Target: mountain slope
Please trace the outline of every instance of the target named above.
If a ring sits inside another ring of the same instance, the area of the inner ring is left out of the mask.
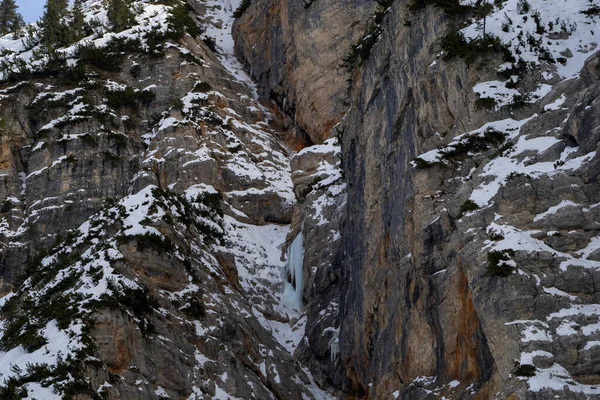
[[[1,275],[3,286],[0,362],[1,398],[187,398],[326,398],[290,355],[301,336],[302,324],[292,330],[300,315],[279,301],[283,289],[281,246],[288,231],[294,199],[289,171],[288,150],[281,145],[273,115],[255,100],[254,87],[232,58],[229,31],[236,3],[190,3],[185,15],[205,31],[197,38],[183,32],[174,17],[185,2],[135,2],[132,7],[140,11],[133,26],[121,32],[112,32],[106,19],[106,4],[101,1],[84,1],[85,18],[94,33],[50,57],[42,54],[34,36],[26,42],[9,36],[1,39],[0,45],[13,50],[3,55],[2,126],[3,171],[2,264]]]

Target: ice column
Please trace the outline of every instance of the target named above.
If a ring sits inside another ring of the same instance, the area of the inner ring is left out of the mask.
[[[301,231],[295,238],[288,250],[287,261],[285,265],[285,278],[286,276],[283,298],[284,302],[296,310],[301,311],[303,307],[303,286],[304,282],[303,275],[303,261],[304,257],[303,236]]]

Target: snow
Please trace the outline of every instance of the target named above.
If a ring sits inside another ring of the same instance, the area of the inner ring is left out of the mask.
[[[582,326],[581,330],[584,336],[589,336],[598,332],[600,332],[600,322],[596,323],[595,323]]]
[[[487,17],[486,24],[487,32],[500,38],[503,43],[508,45],[517,59],[522,59],[529,62],[540,63],[541,54],[525,39],[528,34],[536,40],[540,39],[554,59],[565,58],[565,65],[557,62],[555,66],[558,74],[564,79],[570,79],[578,76],[587,58],[591,56],[597,46],[594,32],[600,31],[600,23],[597,18],[590,18],[580,12],[587,9],[592,3],[588,0],[528,0],[531,10],[526,13],[519,13],[518,0],[507,0]],[[482,36],[482,27],[479,20],[462,30],[466,38],[471,40]],[[538,12],[539,18],[546,31],[539,35],[534,16]],[[572,52],[573,57],[565,57],[561,55],[568,49]],[[512,24],[508,24],[508,29],[503,29],[503,25],[512,19]]]
[[[559,138],[552,136],[544,136],[529,139],[523,135],[516,139],[513,151],[509,154],[497,157],[484,165],[480,178],[488,178],[472,192],[470,199],[482,207],[486,207],[511,175],[518,174],[528,175],[534,178],[544,175],[552,175],[565,171],[576,170],[583,166],[585,162],[594,157],[596,153],[591,153],[580,157],[570,158],[571,154],[575,151],[571,148],[566,148],[562,153],[558,161],[563,164],[548,161],[544,162],[532,162],[531,158],[524,155],[530,152],[542,153],[557,144],[562,143]]]
[[[534,218],[534,222],[536,222],[542,220],[548,216],[549,215],[555,214],[560,210],[567,207],[576,207],[579,205],[569,200],[563,200],[562,202],[557,205],[549,208],[548,210],[541,214],[536,215]]]
[[[589,258],[592,254],[600,250],[600,236],[599,236],[592,238],[589,243],[586,247],[578,251],[577,253],[581,258],[585,259]]]
[[[555,363],[549,368],[544,369],[538,368],[535,376],[527,379],[527,383],[531,391],[537,392],[546,389],[550,389],[558,391],[564,391],[565,387],[572,392],[590,395],[600,395],[600,387],[596,386],[579,384],[574,381],[568,371],[563,367]]]
[[[536,357],[550,358],[550,359],[554,357],[552,353],[542,350],[534,350],[536,351],[520,353],[522,354],[521,355],[519,363],[522,365],[534,365],[534,361]]]
[[[505,106],[513,102],[513,96],[520,94],[518,90],[506,87],[505,82],[495,81],[490,81],[484,82],[478,84],[473,87],[473,91],[478,94],[482,98],[491,98],[495,100],[497,108]]]
[[[341,156],[341,148],[337,138],[330,138],[325,141],[319,145],[315,145],[307,147],[301,150],[297,154],[297,156],[300,157],[308,153],[328,154],[330,153],[336,156]]]
[[[562,321],[558,328],[555,329],[557,335],[562,336],[567,336],[576,335],[578,330],[574,329],[579,325],[571,321],[565,320],[563,321]]]
[[[234,55],[234,43],[231,31],[234,22],[233,15],[234,11],[238,8],[242,0],[209,0],[205,2],[207,19],[209,22],[206,27],[205,37],[211,37],[215,39],[219,52],[218,57],[221,63],[236,80],[246,85],[250,90],[253,95],[254,99],[258,99],[258,91],[255,84],[245,71],[242,65]]]
[[[75,324],[70,326],[67,330],[60,330],[57,325],[56,321],[52,320],[40,331],[40,335],[47,339],[47,344],[34,351],[29,353],[21,346],[5,351],[0,351],[0,383],[5,383],[10,378],[16,376],[15,367],[25,371],[28,364],[47,364],[51,367],[56,366],[58,361],[59,357],[65,358],[69,356],[74,356],[76,352],[82,348],[82,344],[78,340],[74,340],[73,336],[77,336],[81,331],[82,325]]]
[[[561,297],[565,297],[572,301],[575,301],[579,299],[577,298],[579,297],[570,295],[567,293],[554,287],[549,288],[543,287],[544,292],[553,295]]]
[[[130,236],[152,234],[164,237],[156,228],[142,224],[142,221],[147,218],[150,214],[149,210],[155,200],[152,192],[157,187],[152,185],[146,187],[136,194],[126,197],[119,203],[124,206],[128,213],[128,214],[123,223],[126,228],[123,233],[126,236]],[[154,218],[159,218],[166,214],[160,207],[158,213],[153,215]]]
[[[22,400],[60,400],[64,397],[55,393],[51,387],[43,387],[41,384],[33,382],[35,383],[27,383],[25,386],[28,395]]]
[[[160,397],[163,397],[170,398],[170,397],[166,391],[165,389],[160,386],[158,386],[156,390],[155,389],[154,394]]]
[[[547,104],[544,108],[545,111],[553,111],[560,110],[566,100],[566,98],[565,94],[561,94],[561,96],[553,102],[549,104]]]
[[[596,316],[600,315],[600,304],[586,304],[582,305],[576,304],[568,308],[562,309],[556,312],[550,314],[547,318],[548,321],[555,319],[581,315],[582,316]]]
[[[530,253],[535,252],[546,252],[553,255],[558,259],[562,259],[560,267],[563,271],[572,266],[578,266],[593,269],[600,269],[600,262],[586,259],[587,258],[577,258],[570,254],[561,252],[545,244],[543,241],[536,239],[532,236],[540,232],[536,230],[527,231],[523,231],[509,225],[501,224],[493,221],[488,227],[488,232],[494,232],[501,235],[505,238],[488,246],[492,249],[499,250],[518,250],[525,251]],[[584,251],[584,255],[587,253]]]
[[[600,341],[591,341],[587,342],[583,349],[584,350],[589,350],[596,347],[600,347]]]
[[[460,385],[460,381],[456,380],[454,380],[450,382],[449,383],[450,388],[455,388],[459,386]]]

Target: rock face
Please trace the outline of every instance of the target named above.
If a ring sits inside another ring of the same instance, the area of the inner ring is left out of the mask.
[[[473,2],[433,1],[255,0],[234,23],[231,16],[242,2],[235,0],[173,2],[135,1],[136,24],[123,32],[113,32],[105,18],[105,2],[83,1],[89,37],[47,59],[35,41],[1,37],[0,93],[0,398],[157,399],[490,399],[592,398],[600,396],[600,60],[594,33],[600,30],[596,8],[582,0],[565,9],[563,0],[496,1],[483,22]]]
[[[349,106],[347,88],[348,73],[342,65],[348,49],[364,35],[369,17],[373,12],[377,3],[370,0],[351,1],[321,0],[310,2],[273,0],[252,2],[251,7],[234,23],[233,32],[236,43],[236,54],[258,85],[262,96],[272,101],[293,119],[293,124],[308,135],[313,143],[322,143],[347,110]]]
[[[350,110],[335,131],[341,142],[341,162],[346,183],[342,214],[315,225],[309,223],[319,205],[310,172],[324,159],[302,152],[292,160],[294,189],[302,201],[294,215],[292,226],[304,226],[305,254],[314,255],[322,242],[337,254],[320,253],[317,259],[305,259],[306,339],[296,354],[311,366],[319,381],[337,388],[340,398],[424,398],[445,396],[452,398],[585,398],[598,395],[597,309],[598,205],[598,57],[593,54],[594,42],[579,47],[580,55],[560,61],[566,66],[576,64],[583,70],[577,79],[560,82],[570,75],[557,63],[538,62],[538,71],[519,75],[519,91],[501,95],[493,89],[504,84],[495,69],[503,62],[500,54],[483,52],[468,61],[440,52],[443,37],[457,29],[457,18],[447,10],[395,1],[382,19],[380,37],[363,62],[352,73]],[[259,32],[277,32],[281,25],[264,19],[267,2],[258,1],[239,22],[239,52],[257,78],[261,76],[257,54],[280,54],[280,47],[263,38],[251,41],[259,23]],[[502,13],[527,21],[524,16],[542,9],[536,1],[526,11],[509,2],[490,15],[487,29],[518,34],[518,27],[502,27]],[[552,25],[541,34],[564,41],[578,36],[593,42],[587,28],[554,32]],[[531,93],[523,106],[514,105],[512,93]],[[463,31],[466,37],[475,38],[480,25],[474,24]],[[478,99],[494,99],[490,110],[486,109]],[[252,46],[273,46],[255,54]],[[264,91],[274,84],[259,78]],[[555,55],[573,54],[561,48]],[[314,26],[321,19],[311,15]]]

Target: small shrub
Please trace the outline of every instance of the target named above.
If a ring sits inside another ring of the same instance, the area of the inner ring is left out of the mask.
[[[521,15],[529,13],[531,10],[531,6],[528,0],[519,0],[517,5],[517,9],[518,11]]]
[[[155,233],[146,232],[144,235],[140,234],[129,236],[123,236],[119,237],[119,243],[123,244],[124,243],[134,240],[136,241],[136,246],[139,251],[143,252],[147,250],[152,250],[161,253],[170,251],[174,249],[174,246],[170,239]]]
[[[205,93],[209,92],[213,89],[210,83],[203,81],[199,81],[201,82],[196,82],[192,90],[192,92],[196,92]]]
[[[136,92],[136,100],[142,105],[146,107],[150,106],[150,105],[154,100],[156,97],[155,93],[149,90],[144,90]]]
[[[222,202],[222,197],[221,193],[213,193],[203,192],[196,198],[196,202],[200,203],[206,206],[210,210],[214,211],[221,217],[225,214],[223,214],[221,202]],[[200,215],[207,218],[211,216],[211,212],[205,212],[201,211]]]
[[[141,73],[141,68],[140,64],[136,64],[132,65],[129,72],[130,74],[133,78],[139,78],[139,77]]]
[[[516,110],[521,109],[530,105],[530,96],[526,94],[523,95],[519,94],[514,94],[513,97],[512,102],[506,106],[508,109],[512,110]]]
[[[70,164],[77,164],[79,160],[78,159],[75,155],[71,154],[70,154],[66,157],[65,162],[66,162]]]
[[[210,51],[216,54],[220,54],[219,53],[215,38],[207,36],[208,37],[203,38],[203,41]]]
[[[517,78],[516,80],[510,79],[505,83],[506,88],[511,89],[517,89],[520,83],[520,79]]]
[[[167,38],[167,34],[163,33],[158,26],[155,26],[144,34],[144,38],[146,45],[144,52],[154,58],[158,58],[164,56],[165,46],[165,42]]]
[[[4,200],[0,205],[0,214],[5,214],[9,212],[10,212],[13,207],[13,203],[9,200]]]
[[[83,44],[78,46],[76,50],[76,56],[82,63],[87,64],[104,71],[116,72],[120,71],[124,58],[122,53],[111,51],[110,46],[103,48],[96,47],[92,42],[88,44]]]
[[[528,364],[519,364],[515,370],[514,369],[514,374],[518,376],[527,377],[532,377],[536,375],[536,368],[534,365]]]
[[[194,37],[198,37],[200,33],[197,22],[195,20],[192,16],[186,5],[180,4],[171,9],[169,16],[167,18],[168,27],[167,38],[174,40],[180,39],[187,33]]]
[[[514,256],[514,250],[505,250],[501,251],[493,250],[488,253],[487,258],[487,262],[486,275],[490,276],[503,277],[507,277],[511,275],[515,269],[515,268],[507,264],[508,261],[510,261],[512,256]]]
[[[190,297],[185,298],[186,303],[181,309],[184,313],[191,317],[196,319],[204,317],[206,313],[206,310],[203,302],[196,297]]]
[[[481,97],[476,100],[475,104],[477,109],[492,109],[496,107],[497,103],[497,102],[494,98],[488,97]]]
[[[220,126],[223,124],[223,120],[214,112],[210,111],[206,111],[208,112],[203,113],[202,117],[201,117],[203,121],[211,125],[216,126]]]
[[[449,160],[454,160],[463,158],[469,155],[469,153],[479,152],[491,149],[491,148],[500,146],[505,140],[505,134],[499,131],[490,128],[483,133],[483,135],[473,135],[459,141],[450,145],[442,151],[442,158]]]
[[[446,53],[443,59],[449,61],[456,57],[462,58],[468,65],[472,63],[479,57],[492,53],[497,53],[502,54],[504,62],[515,62],[515,59],[508,47],[501,42],[499,38],[492,35],[486,35],[484,38],[467,41],[462,33],[458,31],[448,33],[442,40],[441,43],[442,50]]]
[[[490,240],[493,241],[500,241],[504,239],[504,236],[495,232],[490,232],[489,235]]]
[[[251,0],[242,0],[238,8],[234,11],[233,16],[236,19],[241,17],[251,5]]]
[[[134,89],[128,86],[125,90],[110,91],[106,91],[107,103],[111,108],[115,109],[119,109],[123,107],[128,108],[132,108],[137,107],[136,99],[136,95]]]
[[[359,66],[368,58],[372,49],[375,45],[383,32],[382,22],[388,7],[384,7],[380,4],[372,17],[372,21],[367,30],[366,34],[358,42],[358,43],[352,46],[349,53],[343,59],[342,67],[345,67],[350,73],[358,63]]]
[[[147,90],[137,91],[131,87],[127,87],[125,90],[109,91],[106,92],[107,104],[114,109],[128,108],[134,111],[137,110],[140,104],[146,107],[150,105],[155,98],[154,92]]]
[[[581,14],[583,14],[589,17],[596,16],[600,16],[600,7],[596,5],[592,5],[591,7],[585,10],[581,11]]]
[[[461,206],[459,211],[459,215],[456,217],[458,218],[462,217],[465,213],[471,212],[476,210],[480,207],[473,201],[469,199],[464,202]]]

